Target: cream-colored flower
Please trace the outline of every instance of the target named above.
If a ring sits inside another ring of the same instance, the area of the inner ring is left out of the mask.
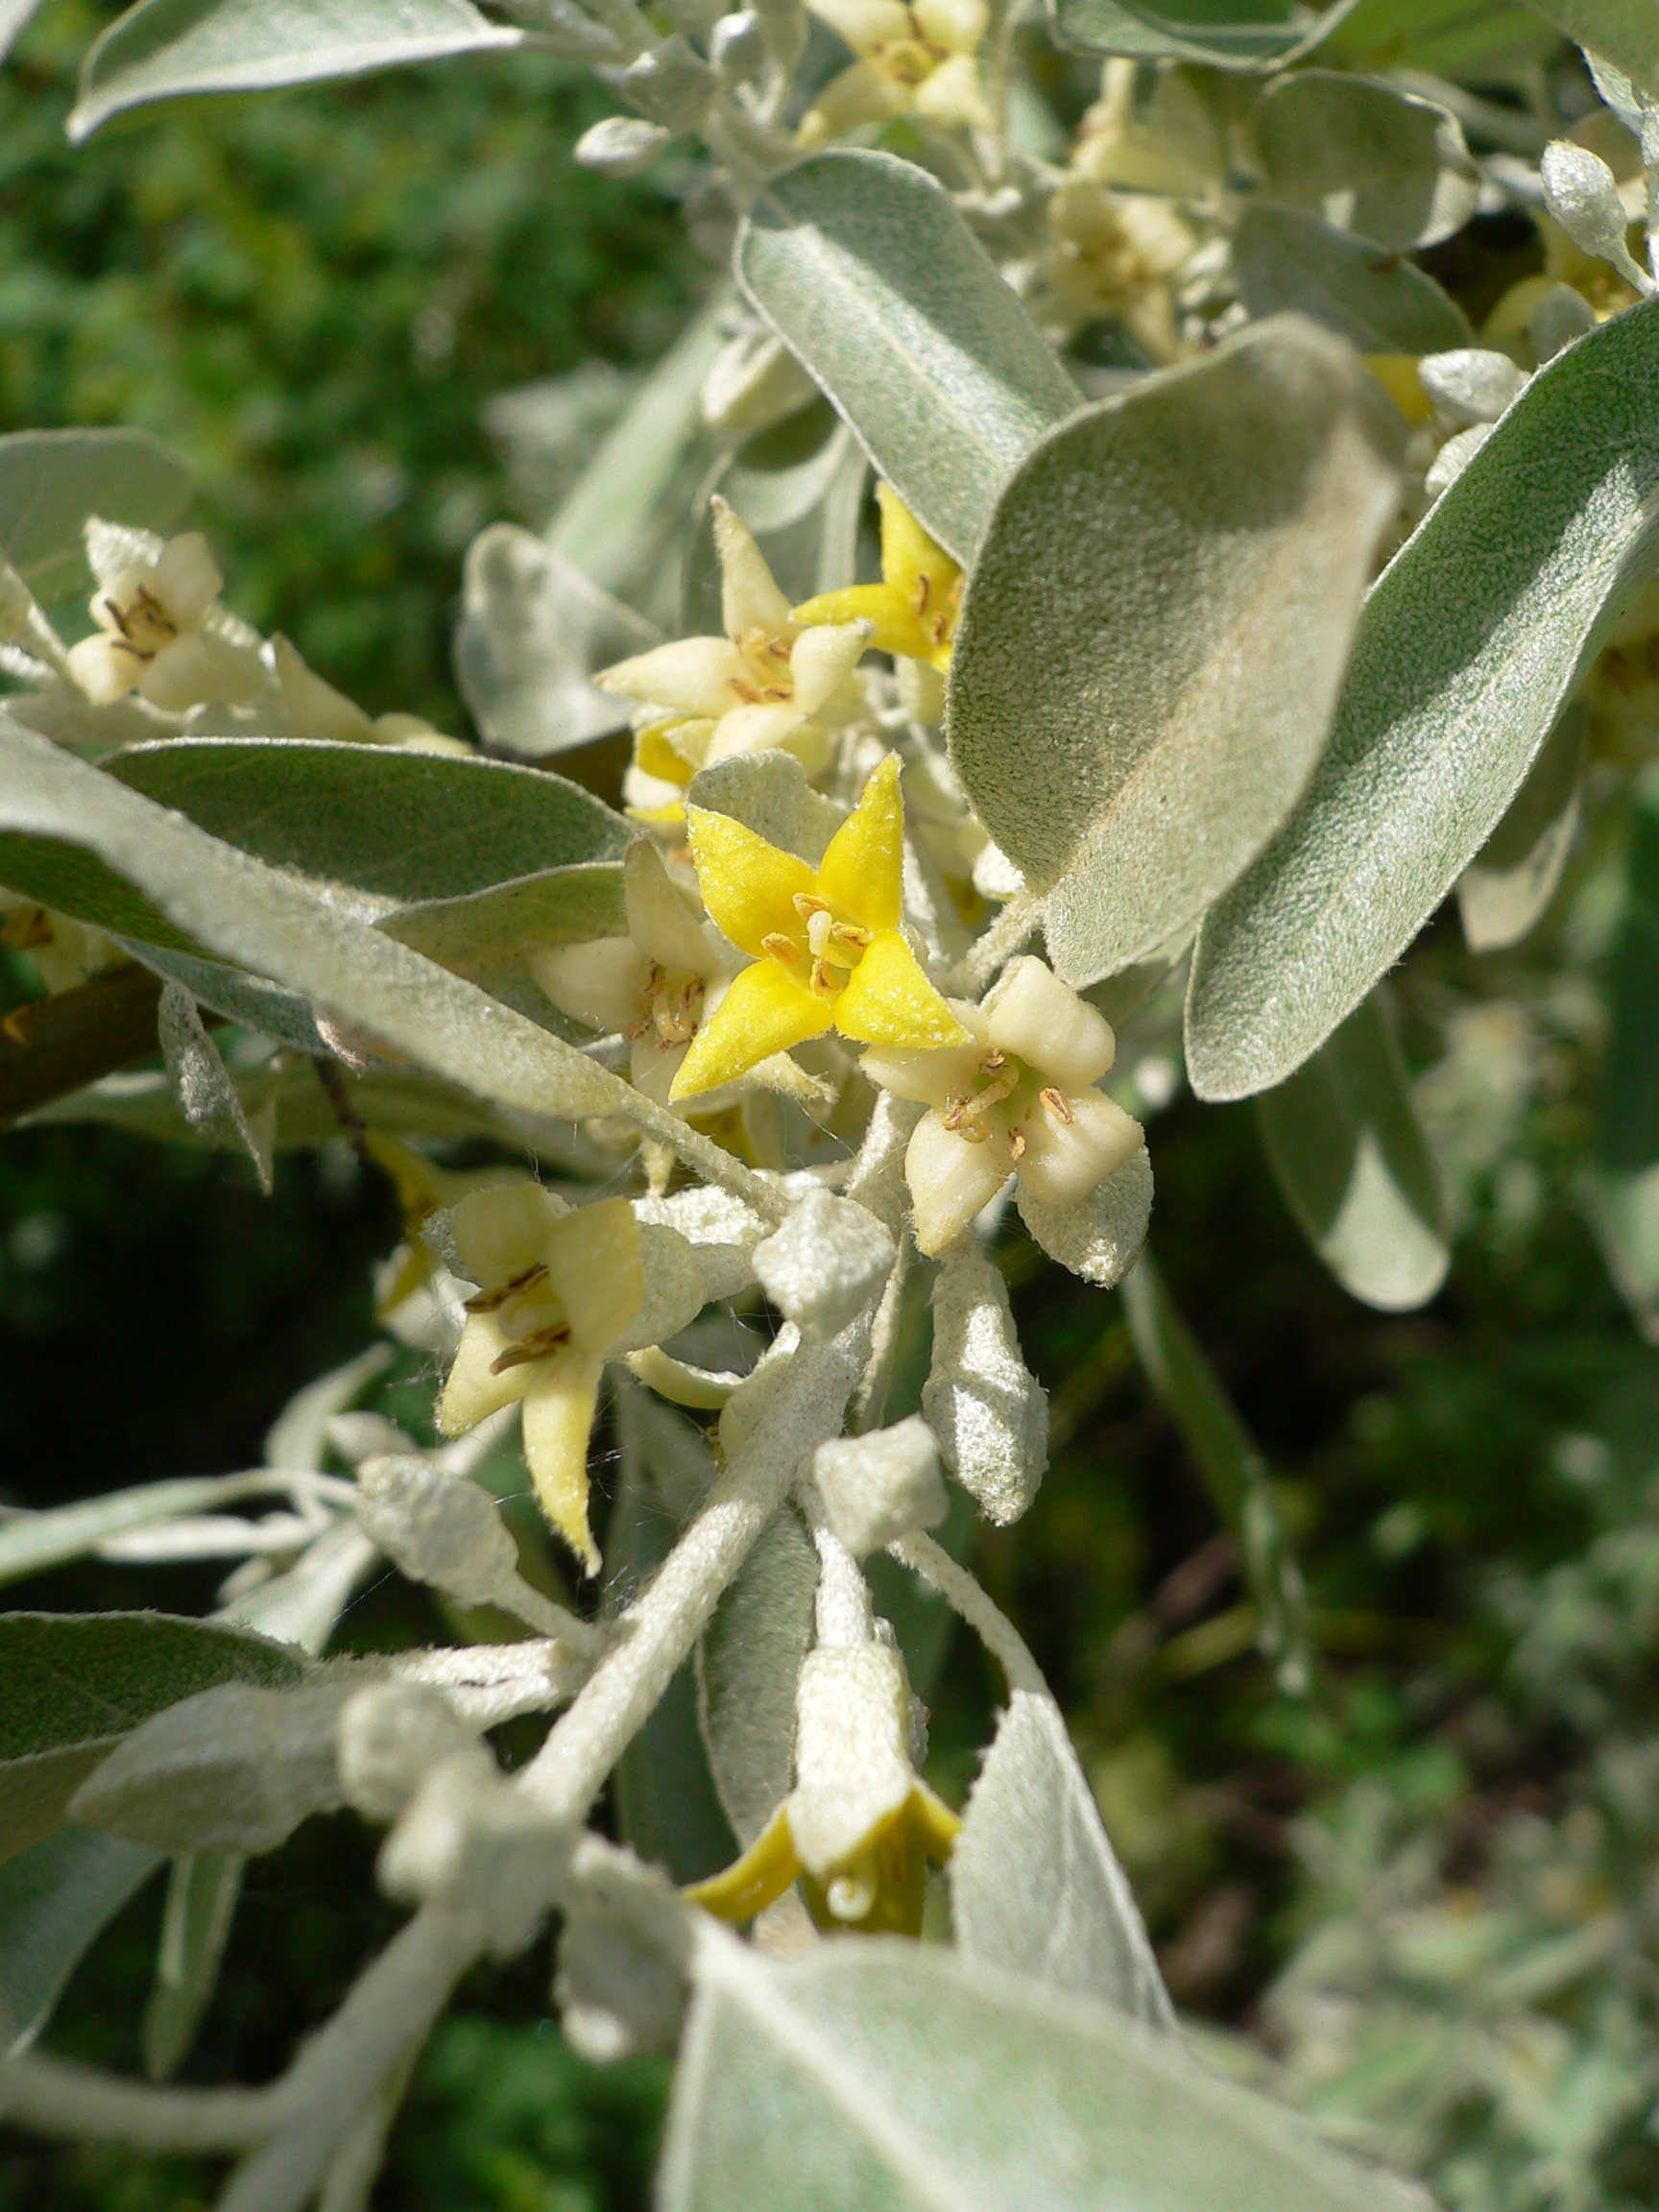
[[[1138,1152],[1144,1138],[1140,1124],[1094,1086],[1112,1066],[1116,1044],[1110,1025],[1034,955],[1015,960],[981,1006],[952,1000],[950,1009],[974,1037],[971,1046],[932,1050],[877,1048],[860,1061],[865,1075],[883,1089],[931,1108],[912,1134],[904,1161],[919,1245],[930,1257],[947,1248],[1014,1173],[1040,1202],[1073,1207]]]
[[[726,1871],[688,1889],[687,1897],[722,1918],[743,1923],[803,1877],[809,1906],[822,1927],[872,1934],[920,1934],[926,1861],[947,1862],[961,1821],[914,1772],[908,1747],[910,1692],[902,1658],[886,1644],[819,1647],[804,1660],[797,1689],[795,1757],[796,1786],[749,1850]]]
[[[12,950],[27,951],[32,957],[46,992],[53,997],[81,985],[102,970],[124,963],[128,957],[103,931],[10,891],[0,890],[0,944]]]
[[[505,1405],[521,1401],[524,1458],[546,1517],[594,1574],[601,1560],[589,1525],[587,1455],[604,1358],[624,1340],[647,1298],[639,1227],[626,1200],[614,1199],[573,1210],[528,1180],[472,1191],[455,1206],[451,1219],[457,1255],[478,1290],[467,1303],[468,1318],[438,1407],[437,1424],[443,1435],[456,1437]]]
[[[1079,177],[1062,185],[1050,199],[1047,220],[1055,241],[1043,264],[1044,286],[1060,313],[1047,319],[1072,328],[1098,318],[1116,318],[1150,359],[1163,364],[1177,357],[1179,342],[1171,279],[1190,257],[1198,243],[1192,230],[1167,203],[1145,195],[1114,192]]]
[[[810,149],[861,125],[912,112],[945,128],[990,130],[993,124],[980,83],[976,57],[990,19],[985,0],[918,0],[910,7],[898,0],[810,0],[811,10],[845,40],[859,59],[826,86],[798,128],[798,143]]]
[[[870,638],[867,623],[800,626],[747,527],[724,500],[713,501],[715,540],[722,566],[724,637],[685,638],[618,663],[594,679],[598,687],[659,710],[639,731],[635,767],[670,789],[666,812],[679,814],[672,788],[684,789],[698,769],[737,755],[767,749],[790,751],[812,775],[830,763],[829,731],[857,716],[865,707],[861,690],[849,681]]]
[[[545,949],[529,954],[526,963],[536,981],[560,1011],[605,1033],[621,1032],[631,1043],[630,1075],[635,1086],[660,1104],[668,1105],[670,1088],[703,1022],[720,1002],[736,967],[718,932],[703,919],[693,900],[673,881],[655,848],[641,837],[629,848],[623,866],[628,934]]]
[[[208,621],[224,584],[202,533],[190,532],[168,541],[155,558],[134,560],[104,583],[89,603],[98,631],[70,649],[69,671],[93,704],[109,705],[133,690],[164,711],[180,712],[212,700],[235,705],[253,699],[265,688],[267,678],[256,650],[218,633]]]
[[[400,749],[470,757],[473,749],[461,740],[438,732],[421,716],[395,711],[373,717],[311,669],[288,638],[278,635],[272,639],[272,654],[282,706],[295,735],[305,739],[397,746]]]

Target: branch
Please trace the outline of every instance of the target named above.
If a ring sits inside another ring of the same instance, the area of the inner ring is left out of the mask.
[[[243,2150],[267,2138],[283,2118],[277,2087],[257,2090],[156,2088],[132,2082],[53,2056],[27,2053],[0,2065],[0,2115],[9,2123],[60,2140],[112,2140],[149,2151],[222,2152]]]
[[[938,1593],[973,1627],[1002,1669],[1011,1690],[1025,1690],[1048,1696],[1047,1684],[1022,1638],[974,1576],[928,1535],[918,1533],[894,1541],[888,1551]]]

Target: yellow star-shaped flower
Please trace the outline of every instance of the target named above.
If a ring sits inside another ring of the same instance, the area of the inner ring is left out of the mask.
[[[844,624],[863,620],[874,625],[869,643],[878,650],[923,661],[941,672],[949,666],[960,600],[962,572],[949,555],[928,537],[887,483],[877,484],[880,511],[882,580],[878,585],[857,586],[818,595],[793,611],[791,619],[799,625]]]
[[[669,1093],[674,1103],[734,1079],[762,1060],[833,1027],[852,1040],[891,1046],[938,1046],[967,1044],[969,1035],[921,969],[901,929],[903,826],[899,759],[890,754],[872,775],[854,812],[835,833],[816,870],[727,815],[697,807],[687,808],[690,846],[707,912],[731,942],[753,957],[700,1029]]]

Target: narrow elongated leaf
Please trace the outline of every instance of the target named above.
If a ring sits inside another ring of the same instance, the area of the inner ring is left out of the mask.
[[[1543,916],[1560,881],[1577,827],[1587,749],[1588,716],[1580,706],[1573,705],[1563,713],[1497,829],[1457,881],[1457,895],[1465,940],[1473,951],[1499,950],[1520,943]]]
[[[1180,60],[1226,69],[1258,70],[1285,64],[1317,45],[1352,9],[1355,0],[1341,0],[1314,13],[1289,0],[1048,0],[1056,42],[1083,51],[1155,60]]]
[[[1359,67],[1387,66],[1487,84],[1521,84],[1527,69],[1548,58],[1555,42],[1554,31],[1528,8],[1508,0],[1481,0],[1473,8],[1464,0],[1358,0],[1358,5],[1342,19],[1331,41],[1332,58]]]
[[[1611,1022],[1598,1116],[1596,1170],[1591,1194],[1591,1220],[1617,1286],[1650,1340],[1659,1337],[1659,1025],[1653,1014],[1659,999],[1659,773],[1648,767],[1637,785],[1620,925],[1604,984]]]
[[[811,1643],[818,1563],[813,1546],[794,1510],[785,1507],[772,1522],[725,1593],[697,1648],[698,1717],[716,1791],[736,1838],[745,1848],[754,1842],[793,1785],[796,1684],[802,1661]]]
[[[126,940],[199,955],[201,948],[118,873],[82,846],[53,838],[0,832],[0,883],[49,907]]]
[[[876,1938],[821,1945],[804,1960],[775,1963],[732,1941],[709,1945],[682,2055],[659,2188],[662,2212],[719,2212],[776,2203],[799,2212],[1376,2212],[1385,2186],[1325,2149],[1284,2109],[1203,2072],[1177,2042],[1108,2008],[977,1967],[937,1947]]]
[[[1645,0],[1527,0],[1535,12],[1574,42],[1613,62],[1636,86],[1659,98],[1659,20]]]
[[[123,946],[156,975],[181,985],[197,1002],[231,1021],[308,1055],[327,1058],[334,1048],[318,1027],[309,1001],[252,974],[148,941],[122,937]],[[171,926],[156,908],[158,921],[172,935]],[[122,881],[109,871],[112,883]]]
[[[1315,69],[1281,79],[1263,99],[1255,124],[1268,192],[1275,201],[1310,208],[1383,248],[1405,249],[1431,245],[1458,230],[1475,211],[1479,181],[1456,120],[1442,108],[1377,81]]]
[[[383,747],[272,739],[182,739],[132,748],[105,763],[119,781],[266,862],[385,898],[395,903],[454,899],[549,869],[620,858],[633,833],[625,821],[591,794],[562,777],[498,762]]]
[[[946,725],[955,770],[991,835],[1046,899],[1045,924],[1051,960],[1069,982],[1084,986],[1146,955],[1194,920],[1283,824],[1316,763],[1336,700],[1378,533],[1394,507],[1401,431],[1349,349],[1303,320],[1287,318],[1242,333],[1205,357],[1089,408],[1041,442],[1002,494],[968,591],[950,676]]]
[[[988,1966],[1088,1996],[1163,2031],[1173,2028],[1173,2011],[1125,1874],[1114,1851],[1054,1700],[1030,1691],[1015,1690],[973,1791],[950,1864],[952,1927],[961,1954]]]
[[[173,1859],[156,1977],[142,2022],[141,2040],[146,2071],[152,2080],[167,2079],[187,2056],[215,1987],[242,1880],[244,1861],[218,1852],[180,1856]]]
[[[127,1733],[163,1707],[218,1683],[238,1680],[274,1685],[300,1681],[302,1670],[293,1656],[264,1639],[201,1622],[156,1614],[60,1615],[25,1612],[0,1615],[0,1676],[8,1690],[0,1715],[0,1857],[12,1857],[59,1826],[69,1798]]]
[[[169,982],[163,990],[158,1012],[158,1035],[168,1074],[187,1124],[209,1141],[239,1147],[252,1165],[263,1194],[271,1195],[276,1125],[274,1105],[251,1119],[239,1092],[190,994],[180,985]]]
[[[84,526],[88,516],[163,532],[184,512],[196,478],[190,464],[158,440],[142,431],[106,428],[19,432],[0,439],[0,551],[38,600],[48,601],[92,586],[84,556]]]
[[[168,1479],[108,1493],[73,1503],[0,1521],[0,1584],[37,1574],[88,1553],[108,1538],[159,1520],[204,1512],[248,1496],[260,1480],[259,1475]]]
[[[665,1142],[689,1165],[703,1165],[727,1187],[741,1185],[766,1218],[777,1218],[777,1197],[718,1148],[580,1052],[480,991],[299,885],[0,716],[0,826],[93,848],[227,959],[243,962],[478,1096],[537,1118],[618,1114]]]
[[[39,0],[0,0],[0,59],[4,59],[36,12]]]
[[[1077,406],[1077,391],[940,185],[921,169],[881,153],[838,150],[813,156],[769,183],[740,232],[734,263],[744,290],[853,427],[875,466],[936,540],[964,564],[976,548],[1001,483],[1040,436]]]
[[[69,120],[70,136],[79,142],[122,109],[182,95],[256,90],[355,75],[380,68],[519,43],[523,34],[490,22],[465,0],[140,0],[93,45],[83,67],[80,100]]]
[[[1296,1073],[1257,1100],[1260,1131],[1280,1190],[1302,1230],[1336,1279],[1356,1297],[1383,1311],[1410,1310],[1428,1302],[1441,1286],[1450,1262],[1447,1220],[1438,1176],[1413,1107],[1404,1066],[1386,1009],[1374,992]]]
[[[1424,272],[1363,237],[1354,236],[1296,208],[1257,204],[1246,210],[1233,237],[1233,260],[1241,298],[1253,320],[1292,309],[1305,314],[1365,352],[1426,354],[1466,347],[1474,341],[1462,310]]]
[[[1174,1305],[1149,1252],[1144,1253],[1123,1283],[1124,1309],[1138,1358],[1152,1388],[1178,1430],[1218,1519],[1232,1533],[1260,1616],[1259,1646],[1273,1665],[1281,1687],[1293,1695],[1305,1695],[1312,1682],[1305,1589],[1297,1560],[1280,1518],[1264,1461],[1201,1347]]]
[[[0,1866],[0,2058],[26,2047],[42,2029],[78,1961],[104,1928],[162,1863],[159,1855],[132,1843],[70,1824],[62,1827]]]
[[[1187,1067],[1199,1096],[1236,1097],[1272,1087],[1307,1059],[1397,960],[1501,821],[1577,682],[1632,591],[1652,572],[1659,469],[1659,302],[1643,302],[1575,343],[1538,373],[1374,587],[1362,617],[1330,747],[1290,823],[1202,926],[1187,1006]]]

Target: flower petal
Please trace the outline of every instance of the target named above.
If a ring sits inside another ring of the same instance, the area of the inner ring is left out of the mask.
[[[944,615],[953,624],[952,593],[962,573],[955,562],[928,536],[889,484],[882,480],[877,487],[881,525],[881,558],[884,582],[902,603],[911,622],[911,634],[923,642],[903,648],[914,657],[927,658],[940,640],[934,624]]]
[[[178,629],[194,628],[223,589],[224,580],[213,560],[204,534],[187,531],[168,541],[156,560],[149,586]]]
[[[1089,1091],[1064,1098],[1070,1120],[1054,1116],[1039,1099],[1020,1124],[1027,1147],[1019,1166],[1022,1187],[1041,1202],[1058,1207],[1076,1204],[1133,1157],[1145,1142],[1141,1125],[1103,1093]]]
[[[630,937],[645,957],[667,971],[684,970],[706,975],[720,973],[719,964],[692,900],[670,876],[655,845],[647,838],[636,839],[624,857],[624,896]]]
[[[932,1111],[916,1126],[905,1152],[905,1174],[912,1199],[916,1240],[921,1251],[929,1258],[939,1255],[964,1231],[1002,1187],[1014,1167],[1007,1138],[998,1130],[976,1144],[945,1128],[941,1115]]]
[[[867,54],[873,46],[910,39],[914,36],[907,9],[898,0],[811,0],[811,12],[837,33],[856,54]]]
[[[858,620],[835,625],[822,625],[808,629],[795,643],[790,663],[796,700],[805,717],[828,702],[856,665],[873,641],[870,626]]]
[[[692,805],[687,808],[688,837],[702,895],[710,918],[730,941],[756,959],[761,956],[765,937],[771,933],[798,934],[804,926],[793,899],[817,892],[817,878],[804,860],[776,847],[729,815]]]
[[[765,1058],[828,1030],[833,1022],[829,1002],[814,996],[805,982],[808,966],[804,959],[800,982],[778,961],[765,956],[738,974],[712,1014],[704,1022],[671,1088],[670,1098],[676,1104],[737,1078]]]
[[[830,840],[819,868],[817,887],[825,900],[861,926],[876,931],[895,930],[901,916],[903,839],[903,807],[900,785],[901,764],[897,755],[888,754],[870,776],[854,810]],[[960,1041],[943,1038],[927,1042]],[[870,1037],[869,1042],[890,1041]]]
[[[666,644],[613,665],[593,679],[598,689],[654,704],[686,716],[718,717],[742,696],[729,687],[734,683],[749,685],[747,665],[728,639],[697,637]]]
[[[944,1107],[950,1097],[969,1091],[990,1041],[977,1008],[961,1001],[946,1001],[974,1041],[965,1046],[924,1049],[877,1047],[862,1055],[859,1066],[867,1079],[897,1096],[934,1107]]]
[[[788,601],[778,586],[749,529],[726,501],[717,496],[711,501],[714,538],[723,574],[722,619],[728,636],[734,643],[754,633],[780,639],[786,645],[794,637]]]
[[[1114,1032],[1100,1013],[1062,982],[1041,959],[1028,954],[1014,961],[984,1004],[992,1043],[1039,1070],[1064,1093],[1088,1091],[1111,1068],[1116,1049]]]
[[[931,72],[916,91],[913,104],[916,112],[944,127],[959,127],[984,130],[992,127],[992,118],[981,88],[977,63],[970,54],[955,54]]]
[[[790,1836],[786,1807],[781,1805],[754,1842],[729,1868],[682,1891],[685,1900],[733,1924],[746,1923],[784,1892],[803,1871]]]
[[[647,955],[631,937],[616,937],[539,949],[525,954],[525,964],[538,986],[560,1011],[605,1033],[628,1029],[639,1017],[650,964]]]
[[[626,1199],[614,1198],[574,1210],[554,1225],[546,1243],[546,1262],[551,1279],[568,1321],[573,1344],[584,1353],[603,1353],[622,1336],[643,1302],[646,1285],[641,1261],[638,1224]]]
[[[508,1349],[511,1341],[501,1328],[498,1314],[487,1311],[468,1317],[435,1416],[438,1431],[447,1437],[459,1436],[494,1411],[523,1397],[532,1374],[528,1363],[513,1364],[498,1374],[491,1372],[494,1360]]]
[[[657,780],[685,787],[704,758],[715,725],[706,718],[651,724],[637,734],[633,765]],[[687,736],[692,741],[686,750]]]
[[[144,667],[137,654],[114,637],[101,630],[77,642],[67,653],[67,667],[74,680],[94,705],[107,706],[126,696],[133,687]]]
[[[530,1380],[523,1395],[522,1436],[525,1460],[544,1515],[579,1556],[589,1575],[598,1573],[601,1558],[589,1526],[587,1455],[603,1363],[599,1358],[568,1346],[526,1369]]]
[[[744,754],[780,748],[792,732],[806,719],[808,709],[793,699],[782,701],[754,703],[733,707],[715,726],[707,748],[706,766]]]
[[[959,1046],[972,1042],[970,1034],[925,974],[900,931],[892,928],[877,933],[834,1004],[835,1027],[854,1041],[883,1046],[915,1047]]]
[[[468,1191],[455,1205],[450,1220],[458,1256],[473,1281],[493,1290],[517,1279],[532,1267],[545,1261],[549,1234],[566,1208],[532,1181],[522,1178]]]
[[[266,688],[268,678],[256,651],[202,631],[189,630],[162,647],[139,674],[137,688],[142,696],[166,712],[182,712],[195,706],[215,702],[232,706],[252,702]]]

